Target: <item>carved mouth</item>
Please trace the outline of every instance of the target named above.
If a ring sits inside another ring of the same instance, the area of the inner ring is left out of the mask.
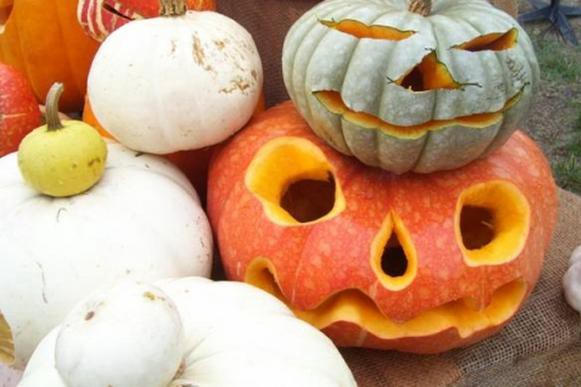
[[[521,91],[507,101],[503,108],[496,112],[480,113],[443,120],[433,120],[422,124],[409,126],[401,126],[392,124],[380,118],[369,113],[356,111],[349,108],[339,92],[335,91],[317,91],[313,93],[314,95],[323,106],[332,113],[339,115],[344,119],[357,125],[364,128],[379,130],[387,134],[401,138],[417,139],[425,135],[427,132],[441,130],[451,126],[460,125],[472,128],[485,128],[498,123],[503,119],[503,113],[513,107],[520,99],[523,93],[524,87]]]
[[[455,300],[448,303],[425,311],[408,321],[398,322],[390,319],[383,314],[371,298],[358,289],[348,289],[335,294],[314,309],[308,310],[300,310],[290,307],[297,316],[319,329],[324,329],[338,322],[348,322],[356,325],[377,337],[386,340],[393,340],[408,337],[422,337],[434,335],[449,329],[455,329],[461,338],[466,338],[486,329],[501,325],[512,317],[520,306],[527,292],[527,286],[523,279],[516,279],[497,289],[486,307],[479,309],[473,299],[468,298]],[[245,281],[266,291],[288,304],[277,282],[274,266],[267,258],[257,258],[249,266],[246,272]]]

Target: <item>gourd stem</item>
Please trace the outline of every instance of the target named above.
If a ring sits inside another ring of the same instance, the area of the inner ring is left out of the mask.
[[[54,83],[51,87],[47,95],[45,104],[46,112],[46,119],[48,131],[53,131],[58,130],[64,128],[60,120],[59,113],[59,101],[64,89],[63,83]]]
[[[160,14],[163,16],[175,17],[176,16],[181,16],[185,14],[187,10],[185,0],[160,0]]]
[[[430,0],[410,0],[408,11],[416,13],[419,14],[423,16],[429,16],[432,10],[432,1]]]

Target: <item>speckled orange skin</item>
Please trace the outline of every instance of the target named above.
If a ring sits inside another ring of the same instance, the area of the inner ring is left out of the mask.
[[[227,276],[233,280],[243,280],[249,263],[256,257],[266,257],[274,264],[279,285],[286,300],[295,309],[306,310],[315,308],[332,295],[347,289],[359,289],[373,300],[383,315],[395,321],[405,321],[427,310],[458,299],[471,297],[481,305],[486,305],[497,288],[521,277],[528,284],[527,296],[537,282],[556,219],[556,189],[547,161],[534,142],[519,131],[506,145],[487,159],[477,161],[459,170],[423,175],[410,174],[399,176],[368,167],[329,148],[313,134],[291,104],[287,102],[256,117],[247,127],[216,154],[210,166],[208,208]],[[265,143],[282,136],[297,136],[310,140],[322,150],[335,169],[335,177],[343,189],[347,205],[346,210],[334,218],[318,224],[284,227],[273,224],[265,215],[259,200],[248,191],[244,183],[246,169],[256,153]],[[463,190],[475,184],[498,179],[511,181],[523,192],[531,205],[531,224],[529,238],[521,254],[510,263],[497,266],[468,267],[464,262],[454,231],[454,217],[457,200]],[[382,287],[370,266],[370,246],[384,219],[391,211],[399,214],[410,234],[418,254],[418,273],[413,283],[401,291],[390,291]],[[434,353],[473,343],[498,331],[501,326],[493,326],[462,339],[454,328],[431,336],[381,340],[367,333],[365,329],[346,322],[337,322],[324,330],[340,346],[358,346],[423,353]]]
[[[31,131],[41,125],[41,113],[31,88],[25,77],[12,67],[7,65],[0,64],[0,157],[17,150],[22,139]]]
[[[14,66],[25,75],[30,83],[38,101],[43,102],[50,87],[54,82],[62,82],[65,86],[65,91],[59,103],[62,112],[81,111],[87,83],[87,76],[93,57],[97,51],[98,44],[86,35],[77,22],[77,0],[14,0],[14,6],[6,24],[6,28],[0,36],[0,61]]]

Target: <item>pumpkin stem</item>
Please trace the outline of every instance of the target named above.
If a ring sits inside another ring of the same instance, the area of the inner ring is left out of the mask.
[[[54,83],[51,87],[47,95],[45,104],[46,112],[46,119],[48,131],[55,131],[64,128],[60,120],[59,113],[59,101],[62,94],[64,90],[64,85],[61,83]]]
[[[172,17],[177,16],[181,16],[185,14],[187,10],[185,0],[160,0],[160,12],[161,16],[168,16]]]
[[[408,11],[419,14],[423,16],[429,16],[431,12],[432,8],[432,1],[430,0],[410,0]]]

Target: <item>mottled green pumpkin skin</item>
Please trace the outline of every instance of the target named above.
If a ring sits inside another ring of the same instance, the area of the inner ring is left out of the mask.
[[[355,156],[364,163],[398,173],[411,171],[424,173],[457,168],[488,154],[506,142],[530,107],[533,93],[539,78],[539,69],[529,37],[513,18],[482,0],[433,0],[432,13],[426,17],[408,11],[408,0],[328,0],[319,4],[299,19],[287,34],[283,52],[283,74],[287,91],[300,112],[316,134],[342,153]],[[413,81],[413,75],[429,54],[437,61],[437,69],[449,74],[449,82],[443,82],[433,68],[422,68],[423,85]],[[344,21],[368,27],[363,35],[339,28]],[[342,106],[328,105],[320,92],[334,92]],[[377,31],[386,26],[398,39],[377,38]]]

